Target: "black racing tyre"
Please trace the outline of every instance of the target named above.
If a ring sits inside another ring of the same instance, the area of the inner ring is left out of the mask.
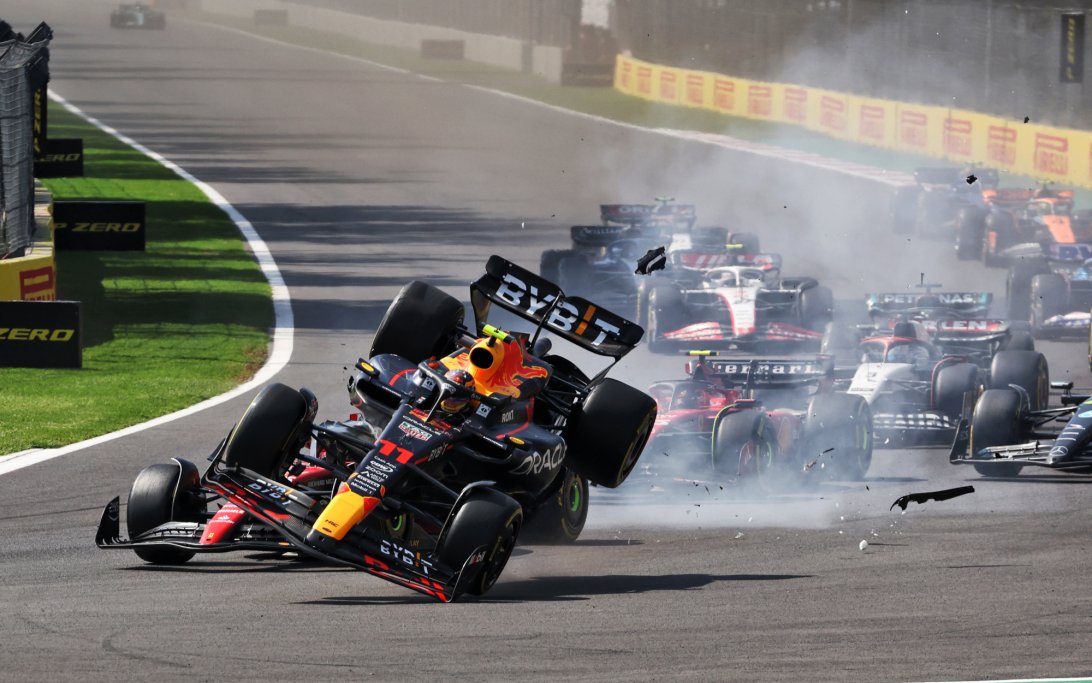
[[[1034,336],[1031,331],[1020,329],[1010,329],[1010,333],[1008,339],[1003,342],[1002,349],[1007,350],[1018,350],[1035,351],[1035,346]]]
[[[200,522],[204,520],[204,508],[196,495],[200,486],[200,476],[195,464],[181,459],[168,464],[157,464],[144,468],[135,479],[129,495],[127,509],[127,525],[130,536],[134,538],[164,523],[173,521]],[[192,551],[168,546],[134,547],[134,552],[144,561],[154,564],[183,564],[196,554]]]
[[[540,260],[540,274],[542,278],[560,287],[560,279],[559,264],[562,259],[573,253],[572,250],[547,250],[542,252]]]
[[[896,189],[892,204],[892,220],[894,232],[898,234],[913,234],[917,220],[917,209],[919,188],[915,186],[907,186]]]
[[[672,283],[654,286],[648,294],[646,338],[650,351],[657,353],[670,353],[674,346],[663,338],[664,334],[684,327],[688,323],[684,297],[680,289]]]
[[[760,240],[758,234],[742,232],[740,233],[730,233],[728,243],[732,245],[739,245],[738,250],[743,253],[748,254],[760,253]]]
[[[461,577],[459,590],[475,595],[482,595],[493,586],[501,574],[515,546],[523,521],[523,512],[519,503],[509,496],[493,489],[476,488],[471,490],[460,504],[436,551],[438,559],[454,571],[460,570],[475,551],[484,547],[484,555],[477,563],[466,568],[472,575]]]
[[[1000,255],[1001,251],[1013,245],[1015,241],[1015,217],[1008,213],[995,211],[988,213],[984,220],[984,237],[982,245],[982,260],[987,267],[997,267],[1004,266],[1006,259]]]
[[[623,483],[635,466],[648,440],[657,412],[656,402],[648,394],[612,378],[606,378],[592,385],[584,402],[572,412],[563,435],[568,446],[565,464],[591,483],[614,489]]]
[[[823,332],[828,324],[832,322],[834,301],[832,291],[827,287],[820,285],[803,290],[799,295],[798,306],[798,318],[800,326],[819,332]]]
[[[714,471],[736,475],[741,484],[749,485],[768,492],[775,492],[788,487],[793,474],[790,464],[783,462],[775,429],[765,412],[752,410],[745,410],[737,412],[724,414],[718,417],[713,429],[712,466]]]
[[[991,361],[989,384],[990,389],[1006,389],[1012,384],[1020,386],[1028,393],[1030,409],[1034,411],[1046,408],[1049,400],[1049,369],[1047,360],[1042,353],[1035,351],[1011,350],[1001,350],[996,353]]]
[[[556,283],[566,294],[583,296],[591,294],[595,285],[595,273],[590,269],[588,259],[581,253],[572,252],[561,257],[558,262],[558,279]]]
[[[860,396],[840,393],[821,394],[813,396],[807,407],[805,427],[806,460],[819,459],[833,478],[857,481],[864,480],[871,463],[873,451],[873,427],[871,410],[864,398]]]
[[[984,217],[981,210],[973,207],[963,207],[958,212],[956,218],[956,251],[958,260],[976,260],[982,252],[982,245],[984,237]]]
[[[589,486],[587,479],[565,467],[560,475],[563,479],[559,491],[537,508],[527,519],[520,538],[524,543],[557,545],[572,543],[579,537],[586,522],[588,513]]]
[[[1030,321],[1034,332],[1039,333],[1044,323],[1050,318],[1065,312],[1069,297],[1068,285],[1061,275],[1053,273],[1036,274],[1031,281],[1030,304]]]
[[[1050,269],[1045,260],[1038,258],[1018,259],[1010,266],[1006,282],[1007,317],[1012,320],[1029,320],[1031,313],[1031,286],[1032,280],[1036,275],[1049,273]]]
[[[462,324],[465,315],[463,306],[458,300],[435,287],[421,281],[414,281],[404,286],[388,308],[374,335],[369,357],[385,353],[396,354],[413,363],[418,363],[430,357],[444,355],[451,349],[456,328]]]
[[[973,455],[983,448],[1016,444],[1023,441],[1022,399],[1017,392],[1011,389],[989,389],[982,394],[975,407],[971,420],[969,451]],[[972,464],[980,475],[988,477],[1010,477],[1018,475],[1023,466],[1017,463],[1005,463],[1001,464]]]
[[[985,388],[980,373],[979,367],[971,363],[957,363],[943,367],[936,375],[932,389],[933,393],[933,408],[953,418],[958,417],[962,412],[964,394],[971,392],[975,401]]]
[[[226,444],[223,460],[226,465],[243,467],[269,479],[281,480],[285,470],[309,435],[309,426],[306,419],[309,407],[306,400],[300,392],[283,384],[275,383],[265,387],[252,401],[230,435]]]

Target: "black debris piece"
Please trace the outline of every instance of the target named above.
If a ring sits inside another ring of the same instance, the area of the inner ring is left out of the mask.
[[[938,491],[913,493],[902,496],[895,501],[889,509],[892,510],[898,505],[904,512],[910,502],[924,503],[930,500],[941,501],[947,500],[971,493],[975,490],[973,486],[964,486]]]
[[[970,174],[966,179],[967,184],[972,184],[977,181],[978,178],[973,174]]]
[[[665,247],[661,246],[650,250],[638,260],[637,267],[634,273],[646,275],[658,270],[662,270],[666,264]]]
[[[1029,122],[1030,120],[1030,118],[1026,116],[1025,116],[1023,121],[1025,124]]]

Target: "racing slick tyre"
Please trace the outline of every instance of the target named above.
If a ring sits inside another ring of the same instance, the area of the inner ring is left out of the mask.
[[[744,410],[719,416],[713,428],[712,465],[714,471],[736,475],[742,483],[753,485],[764,492],[776,492],[787,488],[792,479],[791,467],[782,461],[777,434],[771,421],[763,411]]]
[[[956,218],[956,252],[958,260],[975,260],[982,254],[984,235],[984,217],[980,209],[969,207],[963,207],[958,212]]]
[[[615,488],[623,483],[635,466],[648,440],[657,412],[656,401],[648,394],[612,378],[606,378],[591,386],[583,405],[573,411],[563,433],[568,449],[564,462],[568,467],[591,483],[608,488]]]
[[[728,243],[732,245],[738,245],[737,249],[744,254],[753,254],[760,253],[760,244],[759,235],[752,233],[730,233]]]
[[[818,332],[823,332],[828,324],[832,323],[834,302],[832,291],[827,287],[820,285],[803,290],[799,295],[798,306],[798,318],[800,326]]]
[[[413,363],[418,363],[430,357],[443,355],[449,350],[457,327],[461,325],[465,315],[463,305],[458,300],[435,287],[420,281],[414,281],[404,286],[388,308],[374,336],[369,357],[386,353],[396,354]]]
[[[1034,336],[1030,330],[1016,329],[1012,329],[1008,338],[1003,344],[1001,348],[1004,350],[1019,350],[1034,351],[1035,347]]]
[[[984,218],[984,236],[982,244],[982,261],[988,267],[1001,267],[1005,265],[1006,259],[1000,255],[1001,251],[1011,246],[1015,238],[1015,219],[1011,214],[1000,212],[991,212]]]
[[[970,363],[958,363],[942,367],[937,373],[932,388],[933,408],[953,418],[958,418],[962,412],[964,396],[969,391],[975,401],[983,391],[985,387],[980,375],[980,370],[977,365]]]
[[[555,283],[569,295],[587,296],[595,289],[595,273],[589,269],[588,260],[581,254],[570,252],[559,259],[557,264],[558,272],[558,279]]]
[[[253,400],[229,436],[225,448],[223,462],[230,466],[240,466],[268,478],[280,481],[287,467],[304,441],[309,435],[308,402],[300,392],[281,383],[274,383],[265,387]]]
[[[1063,313],[1069,298],[1068,285],[1063,277],[1055,273],[1047,273],[1034,276],[1031,281],[1030,308],[1030,320],[1033,333],[1043,335],[1048,333],[1043,328],[1044,323],[1052,317]]]
[[[1001,350],[996,353],[991,361],[989,389],[1004,389],[1013,384],[1021,387],[1027,392],[1031,411],[1046,409],[1049,397],[1049,370],[1047,360],[1043,354],[1037,351]]]
[[[530,514],[521,533],[521,540],[526,543],[560,545],[574,542],[580,535],[587,519],[589,489],[588,480],[565,467],[559,475],[562,479],[560,490]]]
[[[560,286],[560,279],[559,264],[561,260],[573,252],[570,250],[547,250],[542,252],[540,260],[540,274],[542,278],[556,285]]]
[[[864,479],[871,463],[873,448],[873,429],[871,411],[866,400],[861,396],[846,394],[816,394],[809,402],[805,426],[805,442],[808,448],[806,459],[822,458],[832,478],[856,481]]]
[[[200,486],[200,477],[197,467],[188,461],[177,458],[173,463],[152,465],[143,469],[135,479],[129,495],[127,509],[127,524],[130,536],[134,538],[162,524],[173,521],[192,522],[204,521],[204,508],[196,495]],[[139,558],[153,564],[182,564],[191,559],[196,553],[184,549],[167,546],[145,546],[132,549]]]
[[[969,452],[973,454],[987,447],[1016,444],[1023,440],[1022,425],[1022,400],[1019,394],[1011,389],[989,389],[981,396],[976,405],[971,420]],[[1012,477],[1018,475],[1023,466],[1017,463],[1000,463],[998,464],[973,464],[974,469],[981,475],[987,477]]]
[[[509,496],[493,489],[473,488],[460,503],[436,550],[437,557],[452,570],[459,571],[479,548],[485,547],[484,556],[476,563],[465,568],[471,575],[460,577],[459,590],[455,597],[464,592],[474,595],[481,595],[494,585],[501,574],[515,546],[523,521],[523,511],[518,502]]]
[[[1029,320],[1031,313],[1031,286],[1032,280],[1036,275],[1049,273],[1050,269],[1045,260],[1034,257],[1034,259],[1017,259],[1010,267],[1006,282],[1007,317],[1012,320]]]
[[[648,294],[647,322],[646,337],[648,341],[649,350],[655,353],[669,353],[673,347],[672,343],[662,338],[665,333],[677,330],[685,326],[687,321],[684,298],[680,289],[672,284],[656,285]]]

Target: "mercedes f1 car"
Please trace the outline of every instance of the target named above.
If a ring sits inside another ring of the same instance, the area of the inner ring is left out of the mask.
[[[120,5],[110,13],[110,27],[115,28],[138,28],[164,30],[166,25],[166,16],[164,12],[156,10],[148,5],[141,3],[126,3]]]
[[[1025,467],[1037,467],[1082,474],[1092,474],[1092,394],[1073,395],[1071,382],[1055,382],[1050,387],[1063,391],[1059,407],[1032,408],[1027,391],[1018,386],[991,389],[982,394],[972,409],[968,408],[962,418],[948,458],[952,464],[973,466],[978,473],[987,477],[1014,477]]]
[[[422,281],[408,284],[390,306],[374,337],[369,358],[358,362],[347,389],[362,421],[316,423],[317,403],[312,393],[277,384],[266,387],[212,454],[205,473],[183,459],[140,472],[130,492],[126,517],[131,540],[120,538],[118,497],[106,505],[96,537],[100,548],[130,548],[149,563],[177,564],[198,553],[250,549],[291,551],[337,565],[354,567],[447,602],[465,593],[482,594],[498,579],[527,517],[528,526],[553,541],[575,540],[586,519],[588,483],[618,487],[634,468],[655,422],[656,404],[649,395],[605,376],[612,365],[590,378],[568,359],[551,353],[545,329],[587,351],[619,360],[639,342],[643,331],[634,324],[583,299],[565,296],[558,287],[495,255],[471,289],[475,327],[463,327],[463,304]],[[536,325],[534,332],[504,332],[486,322],[493,304]]]
[[[664,452],[690,471],[710,470],[733,477],[742,483],[757,482],[762,488],[775,489],[803,478],[805,471],[824,472],[834,479],[861,480],[868,470],[872,454],[872,426],[870,409],[862,398],[832,391],[834,366],[831,357],[759,359],[718,357],[714,351],[689,351],[693,359],[686,364],[688,379],[658,382],[648,388],[660,408],[648,447],[649,452]]]
[[[647,324],[649,348],[655,352],[673,352],[696,345],[770,353],[792,351],[818,351],[833,316],[833,296],[830,289],[807,277],[782,278],[780,274],[781,258],[774,254],[758,254],[741,257],[748,264],[706,268],[689,266],[687,259],[691,254],[684,252],[673,255],[671,268],[665,270],[663,276],[650,279],[640,299],[648,312],[637,317]]]

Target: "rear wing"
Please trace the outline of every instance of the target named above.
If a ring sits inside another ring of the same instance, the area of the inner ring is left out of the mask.
[[[690,229],[696,221],[696,206],[692,204],[604,204],[600,205],[601,219],[604,223],[617,223],[631,225],[653,222],[660,222]]]
[[[824,355],[808,358],[720,358],[709,354],[701,355],[693,370],[693,377],[718,378],[731,384],[744,385],[754,388],[772,388],[798,386],[816,384],[834,377],[834,360],[832,356]]]
[[[866,306],[870,312],[894,313],[919,309],[944,309],[958,312],[988,309],[993,299],[992,293],[986,292],[930,292],[922,294],[899,292],[866,293]]]
[[[565,339],[596,354],[620,358],[633,349],[645,334],[643,328],[608,310],[600,307],[580,297],[567,297],[558,286],[523,268],[497,255],[492,255],[486,265],[486,273],[471,285],[471,301],[479,329],[487,320],[492,303],[537,325],[541,325]]]
[[[1092,244],[1084,243],[1063,244],[1051,243],[1043,247],[1043,252],[1047,259],[1051,261],[1066,263],[1082,263],[1086,260],[1092,258]]]
[[[570,228],[571,238],[574,245],[592,247],[599,247],[608,246],[621,238],[622,234],[626,228],[616,225],[575,225]]]
[[[984,320],[977,319],[973,320],[926,320],[920,321],[933,336],[933,341],[938,344],[953,343],[960,344],[993,342],[1005,337],[1010,333],[1010,324],[1003,320],[992,319]]]

